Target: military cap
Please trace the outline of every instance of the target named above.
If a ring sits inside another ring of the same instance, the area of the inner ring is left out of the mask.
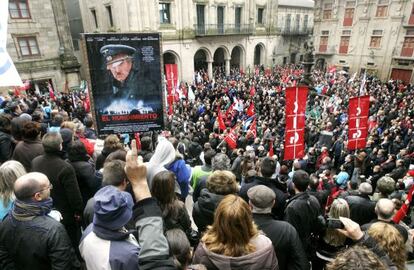
[[[133,55],[136,51],[136,49],[132,47],[126,45],[116,44],[111,44],[103,46],[100,50],[100,52],[104,57],[106,64],[111,64],[111,60],[112,61],[114,56],[120,54]]]

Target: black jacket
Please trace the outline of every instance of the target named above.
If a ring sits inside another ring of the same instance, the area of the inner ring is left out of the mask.
[[[282,190],[283,188],[282,184],[278,183],[276,179],[270,179],[256,176],[252,182],[244,185],[241,188],[239,193],[242,198],[248,203],[249,199],[247,195],[247,191],[251,188],[258,185],[264,185],[268,187],[274,191],[276,195],[276,202],[272,210],[273,215],[278,219],[282,219],[284,215],[284,212],[286,201],[288,197],[287,193]]]
[[[44,150],[42,144],[40,140],[24,140],[19,142],[14,150],[13,154],[12,159],[20,162],[25,168],[27,172],[31,172],[31,163],[34,158],[43,154],[44,154]]]
[[[375,207],[376,203],[370,200],[369,196],[367,195],[353,195],[345,197],[345,199],[348,203],[350,210],[350,219],[351,219],[356,222],[361,226],[367,223],[376,218],[375,209]]]
[[[0,131],[0,164],[4,163],[5,162],[11,158],[13,152],[14,146],[13,140],[11,135]]]
[[[63,225],[48,216],[39,216],[30,221],[20,222],[14,220],[9,215],[0,225],[0,269],[36,270],[59,269],[65,270],[76,269],[80,269],[80,265],[73,249],[71,243]]]
[[[315,197],[310,195],[306,191],[301,193],[297,194],[288,200],[285,212],[284,220],[290,223],[295,228],[298,233],[301,240],[306,253],[310,257],[312,253],[311,240],[311,234],[320,230],[318,221],[320,220],[318,218],[321,213],[321,207],[318,201]]]
[[[76,173],[77,182],[83,199],[84,207],[89,199],[94,196],[97,190],[101,187],[101,183],[100,179],[96,176],[95,165],[91,162],[80,160],[75,161],[69,161]]]
[[[32,171],[44,173],[46,175],[53,186],[51,193],[53,200],[54,207],[59,211],[60,211],[63,217],[62,223],[65,225],[75,223],[74,215],[76,214],[81,215],[83,210],[83,203],[82,198],[77,181],[75,171],[71,165],[62,159],[60,152],[53,153],[51,152],[46,152],[45,154],[37,157],[32,161]]]
[[[271,240],[275,250],[280,270],[304,270],[309,269],[309,264],[304,250],[298,234],[293,226],[286,222],[273,219],[272,214],[260,214],[254,213],[253,218],[259,229],[263,231],[267,237]]]
[[[212,224],[214,220],[214,214],[216,209],[218,205],[224,197],[223,195],[220,195],[209,192],[207,189],[203,189],[198,200],[194,205],[192,214],[194,221],[197,226],[198,230],[200,233],[204,232],[207,226]]]

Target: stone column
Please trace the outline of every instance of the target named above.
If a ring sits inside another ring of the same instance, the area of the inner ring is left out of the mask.
[[[208,60],[206,61],[208,65],[208,76],[210,80],[213,79],[213,62],[212,60]]]
[[[230,60],[231,60],[230,58],[226,58],[225,61],[225,72],[226,76],[229,76],[230,74]]]

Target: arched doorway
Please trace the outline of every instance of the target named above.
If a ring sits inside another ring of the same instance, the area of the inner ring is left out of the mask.
[[[262,44],[258,44],[255,46],[254,53],[254,65],[260,65],[264,64],[264,56],[265,58],[264,51],[264,46]]]
[[[320,58],[316,60],[315,69],[320,70],[325,70],[325,60],[324,58]]]
[[[165,52],[163,55],[163,61],[164,65],[167,64],[177,64],[176,57],[173,53],[169,52]]]
[[[222,67],[224,70],[225,64],[225,50],[222,48],[217,48],[215,52],[213,58],[213,67]]]
[[[237,69],[243,68],[242,57],[242,50],[240,46],[235,46],[237,47],[234,47],[231,53],[231,60],[230,65],[231,63],[231,68],[239,68]]]
[[[207,56],[206,52],[202,49],[199,49],[194,56],[194,70],[197,71],[201,70],[202,69],[206,71],[207,71],[208,66],[207,61]]]

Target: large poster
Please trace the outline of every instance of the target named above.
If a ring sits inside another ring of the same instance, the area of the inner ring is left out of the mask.
[[[286,123],[285,139],[284,152],[284,160],[292,160],[303,157],[305,154],[304,150],[305,148],[304,144],[305,116],[308,87],[288,87],[285,92],[286,96],[286,107],[285,111]]]
[[[141,34],[129,33],[115,33],[113,34],[85,34],[84,38],[89,68],[91,88],[90,92],[93,111],[96,121],[98,134],[103,135],[117,133],[132,133],[163,129],[164,125],[164,110],[161,78],[160,47],[160,35],[156,33]]]
[[[368,121],[370,102],[370,96],[360,96],[362,97],[357,97],[349,99],[349,112],[348,110],[349,118],[349,123],[348,142],[347,149],[350,150],[365,148],[366,144],[366,140],[368,133]]]

